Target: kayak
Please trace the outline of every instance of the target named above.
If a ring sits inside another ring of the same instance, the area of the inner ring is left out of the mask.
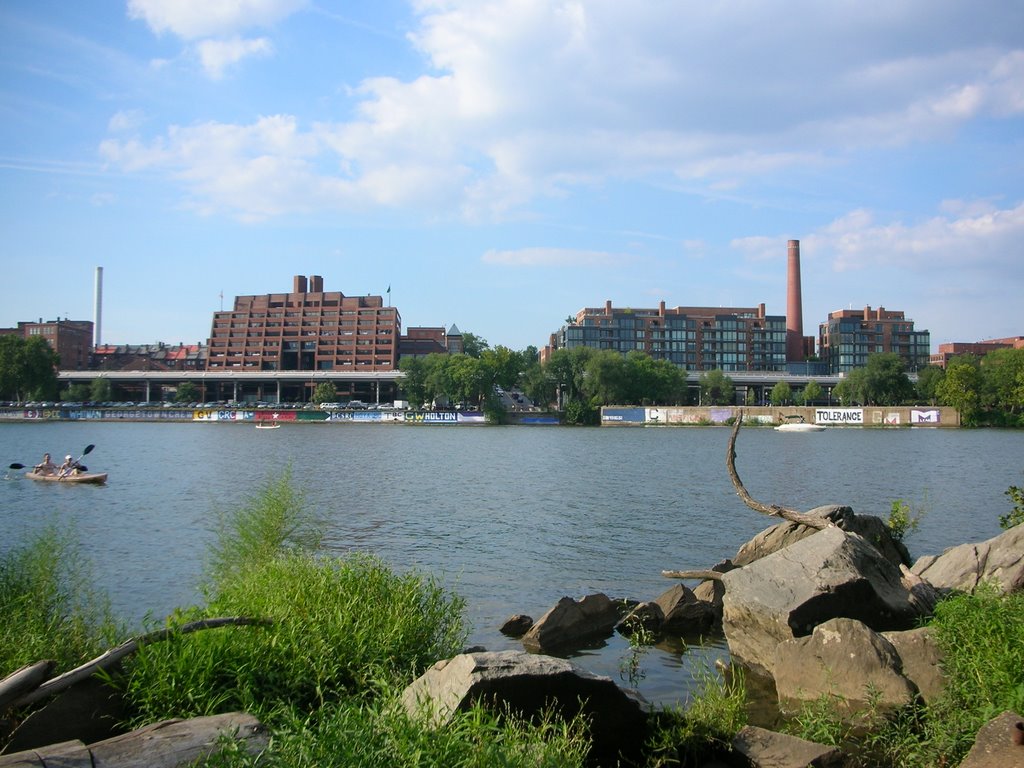
[[[70,475],[62,478],[54,474],[45,475],[37,473],[34,471],[29,471],[24,475],[28,478],[33,480],[63,483],[68,484],[82,483],[89,484],[102,484],[106,482],[109,473],[82,473]]]

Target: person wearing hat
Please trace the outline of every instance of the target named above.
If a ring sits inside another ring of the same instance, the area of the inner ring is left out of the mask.
[[[71,455],[67,455],[64,461],[60,466],[58,470],[58,477],[63,478],[77,473],[79,468],[78,462],[74,460]]]

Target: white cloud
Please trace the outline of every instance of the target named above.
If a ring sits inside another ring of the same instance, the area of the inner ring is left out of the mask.
[[[1006,269],[1005,278],[1019,281],[1024,275],[1019,265],[1018,245],[1024,238],[1024,203],[1002,209],[980,204],[963,206],[964,215],[959,217],[941,215],[911,223],[896,221],[883,224],[876,223],[872,214],[864,210],[854,211],[823,228],[807,239],[810,249],[831,257],[833,269],[838,272],[852,272],[878,268],[939,271],[950,269],[970,269],[977,264],[985,264],[987,269]],[[946,205],[947,210],[958,206]]]
[[[267,38],[245,39],[235,37],[227,40],[203,40],[195,45],[203,68],[209,77],[216,80],[222,77],[225,69],[237,63],[248,56],[270,56],[273,52],[273,46]]]
[[[306,5],[306,0],[128,0],[128,14],[130,18],[144,21],[157,35],[169,32],[188,41],[208,37],[232,35],[241,30],[257,27],[269,27]]]
[[[573,0],[418,0],[418,25],[408,38],[435,69],[407,80],[386,76],[369,77],[351,91],[353,119],[342,123],[316,125],[303,136],[317,148],[301,167],[308,196],[301,206],[416,205],[456,212],[474,221],[518,215],[534,201],[617,180],[684,179],[691,193],[717,197],[793,170],[804,172],[848,163],[852,152],[944,139],[969,120],[1024,112],[1024,57],[1011,30],[1021,12],[1011,10],[998,28],[981,24],[975,8],[915,0],[893,3],[881,17],[858,6],[799,2],[782,18],[774,4],[753,2],[727,11],[715,5],[583,3]],[[297,0],[182,1],[130,0],[130,12],[159,32],[170,31],[188,40],[217,35],[196,45],[207,72],[215,78],[246,56],[270,54],[269,40],[223,39],[244,27],[274,23],[301,6]],[[233,185],[211,184],[202,168],[188,168],[189,155],[181,154],[171,163],[182,180],[199,179],[189,190],[207,210],[243,211],[248,195],[238,196]],[[244,145],[217,166],[222,174],[246,176],[257,158]],[[253,127],[207,124],[194,138],[235,130],[244,133]],[[292,210],[301,201],[284,199],[249,213]],[[274,194],[297,194],[287,182],[265,191],[266,204]],[[169,136],[151,140],[151,151],[178,146]],[[112,158],[125,150],[107,146]]]
[[[138,110],[121,110],[114,114],[108,122],[108,130],[113,133],[127,133],[137,130],[144,120],[144,116],[142,112]]]

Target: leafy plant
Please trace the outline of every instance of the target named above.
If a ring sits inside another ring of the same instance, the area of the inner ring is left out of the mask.
[[[58,671],[70,668],[98,655],[120,632],[106,596],[90,588],[91,578],[90,567],[73,534],[54,525],[46,527],[0,558],[0,678],[24,665],[44,659],[55,660]]]
[[[1011,512],[1006,515],[1000,516],[999,521],[1001,529],[1007,530],[1024,522],[1024,489],[1016,486],[1010,486],[1004,495],[1008,496],[1013,506]]]
[[[906,535],[917,529],[925,513],[921,510],[914,511],[903,499],[897,499],[892,502],[890,512],[886,524],[892,537],[898,541],[903,541]]]
[[[691,698],[685,710],[665,710],[660,713],[657,725],[648,744],[648,756],[650,768],[659,768],[663,766],[698,765],[713,755],[731,750],[732,739],[746,723],[746,694],[745,679],[741,671],[734,667],[724,679],[705,666],[693,671],[698,684],[697,693]]]

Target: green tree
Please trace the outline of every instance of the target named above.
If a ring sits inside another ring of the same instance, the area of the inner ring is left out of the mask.
[[[728,405],[733,403],[735,398],[735,390],[733,381],[720,370],[716,369],[702,374],[699,380],[701,401],[701,405]]]
[[[179,403],[195,402],[199,397],[199,390],[193,382],[189,381],[185,381],[178,385],[174,400]]]
[[[89,400],[90,390],[89,385],[84,383],[75,383],[70,385],[60,393],[60,400],[66,402],[83,402]]]
[[[429,366],[425,358],[409,356],[400,358],[399,369],[403,374],[403,378],[400,383],[401,392],[413,408],[420,408],[432,397],[428,395],[426,381],[429,370]]]
[[[976,423],[980,405],[980,373],[976,363],[969,359],[955,358],[947,364],[945,376],[936,387],[936,394],[941,404],[956,408],[960,413],[962,423],[968,425]]]
[[[916,387],[918,396],[922,402],[934,405],[937,403],[937,397],[936,390],[939,384],[945,376],[945,372],[943,368],[933,365],[929,365],[919,371],[917,383]]]
[[[479,358],[483,364],[491,385],[499,385],[506,389],[510,389],[517,386],[524,365],[522,355],[504,346],[499,345],[493,349],[486,349],[481,352]]]
[[[850,371],[842,378],[834,389],[833,394],[842,406],[863,405],[867,403],[867,379],[865,369],[861,368]]]
[[[546,368],[551,377],[557,392],[561,392],[562,404],[579,399],[584,396],[583,388],[587,362],[597,351],[589,347],[580,346],[569,349],[559,349],[554,351],[548,361]]]
[[[112,386],[109,380],[105,378],[94,378],[91,383],[89,389],[90,390],[88,399],[93,402],[99,403],[104,402],[108,402],[112,400]]]
[[[770,403],[774,406],[788,405],[792,400],[792,390],[789,383],[785,381],[778,381],[773,387],[769,396]]]
[[[59,363],[59,358],[47,341],[40,336],[34,336],[27,339],[11,334],[0,335],[0,396],[12,400],[47,399],[55,398],[58,391],[57,371]]]
[[[324,403],[336,402],[337,396],[337,390],[334,382],[325,381],[318,384],[315,388],[312,395],[312,402],[318,405]]]
[[[800,402],[805,405],[813,404],[821,400],[824,394],[823,389],[819,383],[810,379],[803,389],[800,396]]]
[[[592,404],[606,405],[625,402],[627,398],[627,382],[626,362],[621,354],[613,350],[601,350],[591,357],[586,366],[584,392],[591,400]]]
[[[523,391],[532,402],[542,407],[549,407],[556,400],[556,384],[544,365],[535,360],[525,368],[520,378],[520,385]]]
[[[463,349],[463,353],[471,357],[479,358],[485,350],[489,348],[488,342],[481,337],[472,333],[466,332],[462,334]]]
[[[887,406],[899,405],[913,398],[915,391],[914,387],[906,373],[905,361],[896,353],[877,353],[868,356],[864,369],[865,381],[865,403]]]
[[[982,400],[983,406],[1013,414],[1024,410],[1024,349],[1001,349],[987,353],[980,362],[979,369],[981,374]]]

